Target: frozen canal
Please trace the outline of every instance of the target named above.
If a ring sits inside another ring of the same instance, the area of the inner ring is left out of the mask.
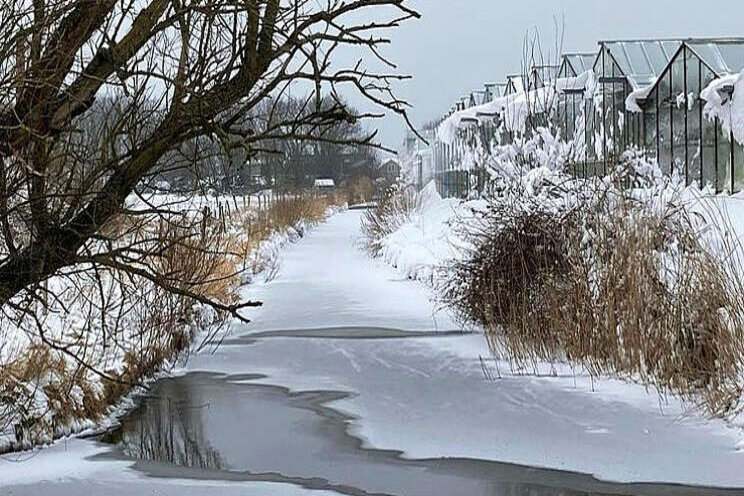
[[[191,357],[183,376],[159,381],[139,408],[122,421],[122,427],[101,440],[72,440],[32,454],[6,456],[0,463],[0,494],[81,494],[222,494],[291,495],[295,494],[490,495],[646,494],[651,495],[744,494],[744,459],[737,430],[687,414],[676,402],[664,403],[642,388],[608,380],[597,384],[561,371],[551,377],[523,377],[506,374],[508,366],[488,360],[488,350],[481,335],[463,332],[431,303],[428,290],[418,283],[399,279],[394,271],[368,259],[360,247],[358,211],[336,215],[283,253],[279,276],[268,284],[258,283],[246,289],[246,296],[266,303],[251,316],[255,323],[235,328],[219,348]]]

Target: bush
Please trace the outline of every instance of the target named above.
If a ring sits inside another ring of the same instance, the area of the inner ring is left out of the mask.
[[[458,310],[461,318],[482,326],[495,353],[505,352],[518,369],[535,369],[538,363],[569,361],[583,365],[592,376],[611,374],[655,387],[661,394],[673,393],[720,416],[737,410],[744,385],[741,372],[744,355],[744,291],[738,275],[744,272],[731,259],[717,256],[699,239],[700,223],[667,189],[642,199],[631,191],[612,186],[624,181],[573,182],[547,181],[530,194],[521,186],[490,202],[490,208],[462,235],[474,247],[463,259],[452,263],[441,288],[443,300]]]

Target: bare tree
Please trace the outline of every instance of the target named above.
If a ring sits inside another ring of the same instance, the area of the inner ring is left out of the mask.
[[[202,301],[203,297],[174,277],[164,277],[142,252],[148,245],[140,239],[124,244],[105,227],[122,213],[133,217],[143,213],[127,207],[127,198],[137,194],[137,187],[179,161],[166,160],[188,143],[216,142],[224,152],[239,146],[253,154],[267,142],[286,139],[323,140],[324,130],[342,121],[351,122],[380,114],[352,114],[337,95],[344,85],[384,110],[394,112],[406,119],[406,103],[396,98],[389,85],[404,78],[380,52],[387,31],[418,15],[404,0],[2,0],[0,12],[0,306],[28,312],[25,302],[49,298],[43,282],[63,271],[82,266],[87,270],[111,269],[149,280],[163,289]],[[263,118],[291,91],[308,95],[295,113],[283,112],[280,119]],[[349,66],[332,66],[335,53],[349,49],[364,50],[358,62]],[[170,222],[170,212],[140,196],[148,216],[157,213]],[[204,302],[234,314],[250,303]],[[390,72],[374,72],[362,59],[375,59]],[[375,147],[373,133],[354,142]]]

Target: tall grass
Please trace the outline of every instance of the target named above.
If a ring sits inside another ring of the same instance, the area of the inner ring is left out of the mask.
[[[656,388],[662,394],[674,394],[716,416],[738,411],[744,386],[744,288],[740,277],[744,273],[734,257],[719,256],[700,239],[701,221],[675,198],[640,199],[631,191],[611,185],[627,182],[628,176],[588,184],[566,197],[566,184],[551,184],[534,197],[519,190],[511,199],[495,198],[476,224],[465,229],[464,236],[474,247],[464,259],[452,263],[441,289],[443,300],[459,311],[460,318],[483,326],[494,353],[506,355],[517,370],[536,370],[540,363],[572,362],[582,365],[592,376],[613,375]],[[560,208],[546,204],[545,197],[563,198]]]
[[[411,215],[420,209],[420,198],[414,189],[404,187],[398,183],[387,189],[383,197],[375,208],[366,211],[362,220],[362,230],[368,252],[374,257],[378,257],[382,249],[381,242],[385,237],[395,232],[410,219]]]

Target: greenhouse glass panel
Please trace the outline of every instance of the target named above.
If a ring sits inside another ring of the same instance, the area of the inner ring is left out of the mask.
[[[562,133],[563,137],[566,141],[574,139],[575,135],[576,121],[576,95],[566,95],[563,100],[564,113],[561,124],[562,124]]]
[[[619,68],[619,75],[629,75],[633,73],[631,65],[623,47],[623,43],[613,43],[608,45],[604,59],[605,61],[605,68],[608,75],[611,72],[610,65],[616,62]]]
[[[570,56],[566,55],[563,59],[558,75],[559,78],[563,78],[576,77],[577,75],[576,70],[570,62]]]
[[[719,191],[731,192],[730,175],[731,165],[731,150],[730,135],[722,130],[720,123],[717,124],[718,135],[718,145],[717,150],[718,168],[717,175]]]
[[[646,55],[642,43],[624,43],[623,46],[629,62],[630,68],[630,74],[650,74],[654,72]]]
[[[625,109],[625,100],[628,93],[626,83],[613,83],[613,107],[612,111],[613,119],[613,152],[615,156],[620,156],[628,147],[627,131],[628,121]]]
[[[702,162],[702,122],[703,116],[701,103],[699,99],[700,92],[701,76],[700,70],[702,65],[700,60],[693,51],[685,49],[685,53],[686,61],[685,65],[686,71],[686,84],[687,132],[688,176],[688,184],[695,184],[702,185],[702,181],[701,172],[703,167]]]
[[[602,58],[604,65],[604,71],[603,75],[606,77],[621,77],[627,75],[622,65],[624,63],[616,58],[618,54],[618,51],[608,49]],[[624,59],[625,66],[627,69],[627,58]],[[619,52],[620,57],[624,58],[623,52]]]
[[[597,153],[604,163],[611,156],[621,154],[624,150],[624,135],[623,130],[625,125],[624,116],[626,86],[624,72],[611,55],[611,51],[607,50],[600,58],[600,65],[604,70],[598,75],[603,78],[600,85],[601,105],[598,109],[600,120],[598,131],[600,140]]]
[[[583,97],[579,95],[572,95],[571,104],[571,114],[573,119],[570,122],[570,126],[572,134],[572,140],[580,137],[584,127],[583,102]]]
[[[585,129],[586,155],[586,160],[591,161],[595,160],[597,158],[596,149],[596,112],[593,104],[593,100],[586,100],[584,104],[585,106],[585,114],[586,118]]]
[[[644,117],[643,113],[625,112],[629,122],[627,129],[628,129],[628,142],[629,146],[639,149],[645,149],[644,122]]]
[[[595,61],[597,57],[596,53],[591,54],[586,53],[582,54],[571,54],[565,55],[571,67],[575,73],[574,76],[576,76],[589,70],[594,66]]]
[[[645,52],[648,56],[651,66],[656,74],[658,74],[663,71],[664,67],[668,64],[669,59],[662,47],[660,43],[648,43],[643,46]]]
[[[744,149],[738,141],[733,141],[734,159],[734,192],[740,192],[744,187]]]
[[[673,57],[680,46],[681,41],[627,41],[619,44],[624,56],[620,57],[614,52],[619,64],[634,88],[639,88],[653,83],[666,67],[671,57]]]
[[[715,122],[703,117],[702,127],[703,125],[703,150],[702,154],[703,166],[703,183],[715,187],[719,192],[722,186],[717,180],[716,165],[717,158],[716,145],[716,139],[717,131]],[[707,67],[703,66],[700,74],[702,81],[701,87],[705,88],[716,78],[715,74]],[[702,102],[697,103],[702,104]]]
[[[702,60],[719,75],[725,74],[729,71],[725,63],[722,58],[720,53],[717,49],[716,45],[712,43],[691,43],[687,45],[691,48],[690,49],[697,53]]]
[[[722,58],[726,65],[728,73],[739,73],[744,67],[744,43],[722,43],[717,44],[717,48]]]
[[[642,146],[643,148],[650,157],[657,158],[657,147],[656,120],[657,116],[656,111],[655,99],[650,99],[649,104],[642,114],[643,118],[644,136]]]
[[[687,114],[685,88],[684,58],[681,56],[675,59],[671,67],[671,75],[672,91],[670,105],[672,116],[673,133],[672,152],[674,171],[678,173],[681,177],[686,179],[687,168],[686,129],[686,118]]]
[[[661,66],[662,71],[663,68],[675,54],[682,44],[681,40],[665,40],[660,42],[659,42],[665,55],[665,59],[667,62]]]
[[[672,142],[671,131],[672,127],[671,114],[671,105],[670,101],[671,89],[670,83],[671,79],[671,71],[668,71],[658,85],[658,97],[656,103],[658,106],[658,143],[659,165],[664,172],[668,174],[671,172],[672,156]]]

